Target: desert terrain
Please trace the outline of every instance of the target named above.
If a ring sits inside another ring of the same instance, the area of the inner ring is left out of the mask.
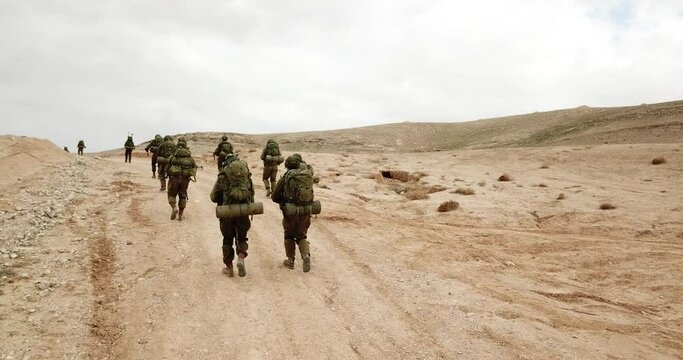
[[[264,201],[265,213],[253,218],[246,278],[229,278],[221,273],[221,236],[209,194],[217,174],[211,154],[222,132],[184,134],[202,167],[190,188],[185,220],[170,221],[170,208],[140,144],[131,164],[124,163],[122,149],[76,157],[45,140],[7,135],[0,136],[0,165],[5,170],[0,185],[0,359],[113,359],[681,359],[683,353],[683,101],[623,108],[582,108],[455,124],[406,123],[326,132],[259,135],[229,134],[237,153],[251,165],[258,201]],[[258,157],[267,138],[278,140],[286,156],[297,150],[322,179],[314,190],[324,209],[313,221],[309,232],[312,254],[312,272],[302,273],[300,260],[293,271],[281,266],[284,255],[280,210],[265,197]]]

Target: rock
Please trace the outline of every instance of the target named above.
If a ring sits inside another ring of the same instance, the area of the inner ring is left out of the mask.
[[[30,279],[30,275],[27,273],[21,273],[19,276],[20,279],[25,280]]]
[[[15,253],[11,253],[9,256],[10,259],[16,259],[18,256],[19,255]]]
[[[133,245],[133,242],[129,240],[126,242],[126,245]]]
[[[35,285],[36,289],[40,290],[40,291],[48,289],[50,287],[48,283],[41,282],[37,282]]]
[[[505,261],[504,264],[509,267],[513,267],[516,266],[514,262],[510,261]]]

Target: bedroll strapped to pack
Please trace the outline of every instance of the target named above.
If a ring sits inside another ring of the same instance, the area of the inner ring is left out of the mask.
[[[221,219],[263,214],[264,213],[263,202],[253,202],[255,203],[243,204],[237,204],[221,205],[216,207],[216,217]]]
[[[266,155],[265,158],[265,162],[268,164],[278,164],[278,165],[284,162],[284,158],[282,156],[278,155]]]
[[[308,205],[299,205],[292,203],[285,203],[282,209],[284,216],[309,215],[316,215],[321,213],[321,205],[320,201],[314,200]]]

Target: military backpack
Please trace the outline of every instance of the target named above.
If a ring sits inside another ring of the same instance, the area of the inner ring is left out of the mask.
[[[231,144],[229,142],[225,141],[226,142],[221,143],[219,155],[220,158],[224,158],[227,157],[228,154],[232,154],[233,152],[233,148]]]
[[[173,156],[174,152],[176,148],[176,144],[171,140],[167,140],[162,143],[159,148],[160,154],[159,152],[158,157],[157,159],[158,163],[163,164],[167,163],[171,156]]]
[[[192,176],[196,176],[196,171],[197,167],[194,159],[192,158],[190,150],[183,148],[178,148],[171,159],[171,166],[169,170],[169,174],[173,175]]]
[[[314,184],[312,171],[306,164],[302,163],[297,169],[291,169],[285,174],[284,187],[284,193],[286,202],[301,205],[309,205],[313,202],[314,198],[313,184]]]
[[[239,159],[235,159],[226,166],[224,170],[227,180],[227,184],[225,194],[229,204],[242,203],[254,203],[254,193],[253,184],[251,178],[251,174],[249,170],[248,165],[245,161]]]

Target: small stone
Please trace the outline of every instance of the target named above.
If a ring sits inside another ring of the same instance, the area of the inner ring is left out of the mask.
[[[9,255],[10,259],[16,259],[18,256],[18,254],[14,253],[12,253]]]
[[[30,275],[27,273],[21,273],[19,276],[20,279],[26,280],[30,278]]]
[[[504,264],[509,267],[513,267],[516,266],[514,262],[510,261],[505,261]]]
[[[133,245],[133,242],[129,240],[126,242],[126,245]]]

